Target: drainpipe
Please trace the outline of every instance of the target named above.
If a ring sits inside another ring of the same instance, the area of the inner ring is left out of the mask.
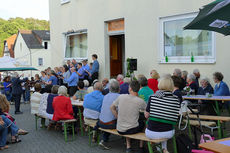
[[[32,59],[31,50],[29,48],[30,56],[30,65],[32,68]],[[31,76],[32,78],[32,69],[30,74]]]

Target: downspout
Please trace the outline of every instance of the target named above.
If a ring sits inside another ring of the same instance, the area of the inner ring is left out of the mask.
[[[32,68],[32,56],[30,48],[29,47],[30,57],[30,65]],[[31,76],[32,78],[32,69],[30,74]]]

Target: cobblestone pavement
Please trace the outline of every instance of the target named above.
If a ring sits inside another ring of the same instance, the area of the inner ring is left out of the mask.
[[[30,105],[28,104],[22,104],[21,107],[21,111],[23,111],[23,115],[14,115],[13,113],[14,109],[14,105],[11,105],[11,114],[15,117],[16,121],[16,124],[21,128],[29,131],[29,134],[24,136],[19,136],[22,141],[22,142],[15,144],[10,144],[10,148],[2,151],[0,151],[2,153],[120,153],[125,152],[125,147],[123,141],[120,137],[114,137],[116,136],[111,137],[111,141],[109,145],[111,144],[111,149],[109,150],[104,150],[101,148],[97,146],[89,147],[88,144],[88,137],[86,136],[80,136],[80,133],[77,134],[76,139],[75,141],[65,143],[64,139],[64,135],[60,132],[54,131],[49,131],[46,129],[41,129],[39,128],[36,132],[35,127],[35,121],[34,116],[30,114]]]
[[[15,117],[17,125],[21,128],[29,131],[29,134],[24,136],[20,136],[21,142],[17,144],[10,144],[10,148],[6,150],[0,151],[0,153],[121,153],[125,152],[125,148],[124,141],[121,137],[115,136],[111,136],[109,144],[111,148],[110,150],[104,150],[97,146],[89,147],[88,142],[88,136],[80,136],[80,132],[77,133],[76,140],[69,142],[65,143],[64,139],[64,135],[60,132],[56,131],[49,131],[45,129],[38,128],[37,132],[35,129],[35,121],[34,116],[30,114],[30,104],[21,104],[21,111],[23,111],[22,115],[13,115],[14,109],[14,105],[11,105],[11,114]],[[168,148],[171,153],[172,151],[172,142],[170,139],[168,143]],[[228,122],[226,126],[227,128],[227,133],[230,133],[230,128],[229,130],[230,125]],[[138,146],[137,142],[133,142],[132,147],[133,145],[136,149]],[[214,135],[217,136],[217,130]],[[211,132],[209,129],[207,133]],[[229,114],[224,114],[227,116]],[[177,130],[177,135],[179,132]]]

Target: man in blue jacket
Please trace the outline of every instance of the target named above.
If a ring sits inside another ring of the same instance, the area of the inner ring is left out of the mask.
[[[98,79],[99,67],[99,62],[97,60],[98,56],[95,54],[93,54],[92,57],[93,62],[92,69],[92,82],[96,79]]]
[[[22,88],[21,83],[25,82],[29,79],[27,78],[25,78],[21,80],[20,77],[18,77],[17,73],[16,75],[12,77],[12,93],[15,103],[15,114],[22,114],[22,112],[20,110],[20,106],[21,96],[23,91]]]
[[[69,94],[71,98],[74,94],[75,94],[77,90],[77,86],[79,79],[79,77],[77,73],[76,74],[76,70],[75,67],[72,67],[71,70],[71,76],[67,79],[68,78],[64,78],[64,82],[65,80],[68,84],[69,90]]]

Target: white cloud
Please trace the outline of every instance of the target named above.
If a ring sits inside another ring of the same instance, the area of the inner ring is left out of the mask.
[[[48,0],[0,0],[0,18],[7,19],[11,17],[18,17],[27,18],[31,17],[41,19],[49,20],[49,11]]]

